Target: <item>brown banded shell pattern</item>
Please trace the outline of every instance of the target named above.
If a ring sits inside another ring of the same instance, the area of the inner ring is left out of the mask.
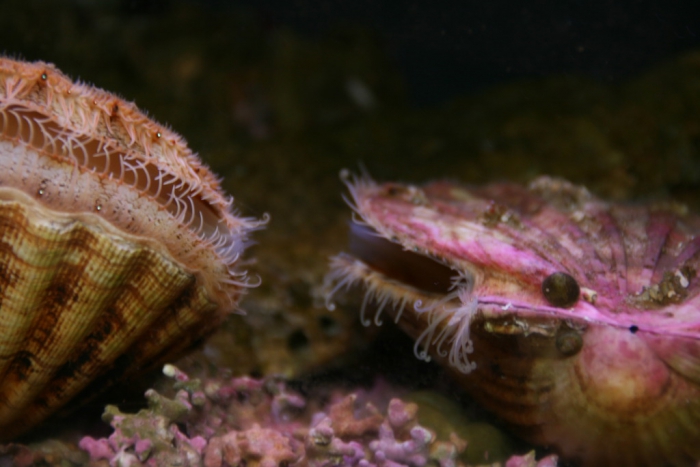
[[[509,183],[470,187],[442,181],[420,187],[393,183],[379,184],[365,178],[348,180],[353,208],[358,214],[349,252],[334,257],[328,283],[332,294],[354,283],[362,283],[377,304],[374,317],[363,316],[365,322],[381,322],[380,313],[388,312],[415,341],[418,358],[437,360],[453,373],[459,384],[524,438],[559,452],[564,458],[586,466],[609,465],[641,466],[694,465],[700,460],[700,284],[697,275],[700,258],[700,218],[673,204],[618,204],[601,201],[586,190],[559,179],[541,177],[527,187]]]
[[[209,332],[234,308],[250,281],[237,267],[248,233],[261,225],[259,221],[233,216],[230,199],[224,195],[215,176],[199,161],[179,135],[149,119],[132,104],[110,93],[72,81],[50,64],[21,62],[0,57],[0,439],[8,440],[24,432],[79,394],[84,398],[139,370],[179,354]]]

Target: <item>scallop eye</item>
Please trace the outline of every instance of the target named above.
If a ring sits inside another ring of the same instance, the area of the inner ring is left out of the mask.
[[[546,277],[542,284],[542,292],[546,300],[552,305],[557,307],[566,308],[570,307],[578,301],[580,293],[580,287],[574,278],[569,274],[562,272],[556,272]]]
[[[576,331],[572,329],[563,329],[558,332],[555,343],[557,349],[565,356],[572,356],[577,354],[581,350],[583,343],[582,336]]]

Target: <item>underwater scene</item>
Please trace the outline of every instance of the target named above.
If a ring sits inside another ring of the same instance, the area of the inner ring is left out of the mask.
[[[684,2],[455,2],[147,0],[4,0],[0,6],[0,467],[157,467],[477,467],[700,466],[700,20]]]

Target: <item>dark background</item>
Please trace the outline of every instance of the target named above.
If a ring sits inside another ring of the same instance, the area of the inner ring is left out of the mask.
[[[342,26],[358,25],[375,31],[402,72],[415,103],[423,105],[439,102],[457,94],[474,91],[491,84],[528,77],[546,76],[555,73],[576,73],[611,82],[628,77],[667,57],[698,46],[700,42],[700,9],[697,2],[656,0],[590,1],[581,0],[549,1],[392,1],[361,0],[349,1],[261,0],[210,0],[192,3],[211,9],[250,8],[266,28],[289,27],[308,37],[321,37],[329,31]],[[174,3],[168,0],[123,0],[120,5],[125,15],[157,16]]]

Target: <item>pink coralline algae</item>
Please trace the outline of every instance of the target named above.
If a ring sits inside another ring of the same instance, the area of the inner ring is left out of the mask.
[[[115,430],[108,438],[94,439],[86,435],[80,442],[80,448],[90,454],[90,466],[130,467],[171,465],[213,467],[239,466],[254,467],[334,467],[338,466],[359,467],[467,467],[460,457],[469,442],[452,433],[447,439],[439,439],[433,431],[419,424],[419,405],[392,398],[383,411],[368,401],[368,393],[332,393],[326,397],[305,398],[289,389],[283,381],[272,378],[260,380],[246,377],[193,379],[172,365],[166,365],[164,373],[175,380],[175,396],[167,397],[152,389],[146,392],[149,408],[134,414],[123,413],[114,406],[107,406],[103,417]],[[557,456],[549,456],[537,462],[533,452],[523,456],[514,456],[503,465],[510,467],[557,467]]]
[[[135,414],[122,413],[116,406],[107,406],[103,417],[115,430],[108,438],[97,439],[87,436],[80,441],[80,448],[88,452],[93,466],[116,466],[126,467],[171,465],[215,467],[229,466],[266,467],[302,466],[319,467],[343,466],[372,467],[421,467],[425,466],[456,467],[465,465],[457,458],[467,445],[454,434],[448,439],[438,439],[432,431],[418,423],[418,405],[392,398],[384,412],[368,402],[362,402],[358,394],[331,394],[326,406],[318,406],[314,399],[307,399],[292,391],[281,381],[274,379],[231,378],[191,379],[183,372],[168,364],[163,372],[174,379],[177,392],[174,397],[168,398],[151,389],[145,393],[150,407]]]

